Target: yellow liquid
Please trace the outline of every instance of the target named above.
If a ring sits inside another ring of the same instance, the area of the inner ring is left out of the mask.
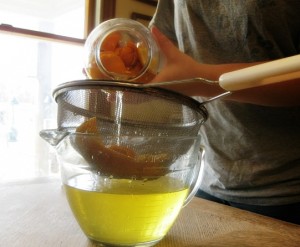
[[[89,191],[75,188],[65,184],[67,196],[71,209],[84,233],[91,239],[103,243],[110,244],[127,245],[139,243],[145,243],[153,241],[158,241],[164,237],[174,222],[183,204],[188,192],[188,188],[182,188],[181,183],[173,179],[170,184],[170,177],[168,181],[149,181],[145,182],[137,180],[131,181],[125,179],[113,181],[109,189],[106,188],[100,192],[98,191]],[[179,186],[182,189],[178,190]]]

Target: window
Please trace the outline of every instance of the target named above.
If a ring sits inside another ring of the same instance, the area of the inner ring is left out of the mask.
[[[0,182],[15,179],[54,175],[58,173],[58,169],[53,149],[39,136],[39,131],[48,128],[56,128],[56,104],[52,97],[52,91],[59,84],[71,80],[83,79],[82,69],[83,65],[83,50],[84,38],[93,27],[96,7],[99,1],[85,0],[0,0],[0,114]]]

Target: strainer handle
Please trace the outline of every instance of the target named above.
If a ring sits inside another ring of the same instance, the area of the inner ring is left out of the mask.
[[[219,81],[219,85],[224,89],[228,91],[234,91],[265,85],[276,83],[293,79],[300,78],[300,55],[292,56],[264,63],[246,68],[226,73],[220,76]]]
[[[200,147],[199,154],[200,158],[199,160],[200,164],[195,166],[194,177],[194,181],[192,185],[191,186],[190,191],[187,197],[184,202],[183,207],[184,207],[193,199],[199,188],[201,180],[201,173],[203,164],[202,163],[204,162],[204,158],[205,152],[204,147]]]

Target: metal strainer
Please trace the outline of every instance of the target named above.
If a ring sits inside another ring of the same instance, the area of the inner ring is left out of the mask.
[[[93,117],[97,118],[98,129],[100,133],[104,133],[107,135],[123,135],[146,136],[195,136],[198,134],[201,124],[206,120],[208,115],[206,109],[197,101],[189,97],[166,90],[155,88],[139,88],[125,84],[117,83],[113,81],[82,80],[65,83],[55,89],[53,95],[58,105],[57,122],[57,131],[74,132],[77,127],[88,119]]]
[[[97,117],[98,131],[108,135],[161,136],[194,136],[198,134],[201,125],[208,117],[204,104],[213,100],[224,97],[233,92],[238,90],[270,84],[292,79],[300,77],[299,70],[300,55],[297,55],[289,57],[269,62],[243,69],[223,74],[218,81],[211,81],[201,78],[191,78],[193,79],[158,83],[140,84],[134,84],[116,81],[107,81],[87,80],[75,81],[62,84],[54,90],[54,97],[58,104],[58,114],[57,116],[58,132],[47,133],[47,130],[42,133],[44,140],[49,134],[54,145],[58,143],[65,133],[73,132],[77,127],[88,119],[93,117]],[[226,92],[201,103],[189,97],[160,88],[164,86],[170,86],[180,84],[194,83],[198,81],[215,84],[218,83]]]

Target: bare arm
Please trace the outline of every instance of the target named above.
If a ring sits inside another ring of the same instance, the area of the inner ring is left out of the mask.
[[[224,73],[240,69],[258,64],[259,63],[220,64],[216,65],[199,63],[187,55],[179,51],[176,46],[174,46],[172,42],[159,32],[157,28],[153,27],[152,32],[160,47],[160,48],[165,56],[166,62],[164,67],[160,73],[154,78],[153,82],[183,79],[197,77],[201,77],[213,80],[217,80]],[[272,106],[300,106],[300,77],[299,79],[282,82],[275,84],[258,87],[239,91],[234,93],[225,99],[236,101],[261,105]],[[196,96],[213,97],[225,91],[217,85],[210,85],[198,82],[193,84],[172,86],[171,89],[190,96]]]

